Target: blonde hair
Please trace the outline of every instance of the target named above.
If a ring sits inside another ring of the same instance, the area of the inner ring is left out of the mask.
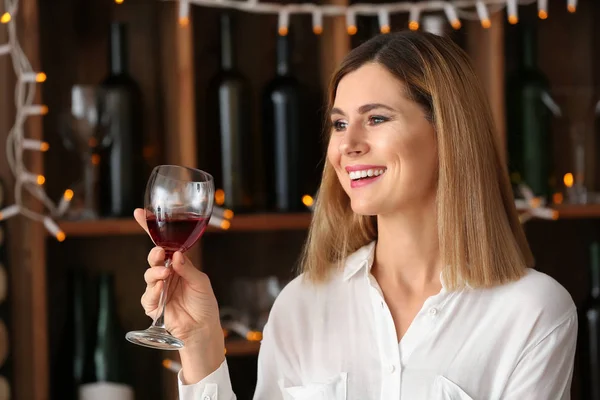
[[[449,289],[459,288],[466,284],[475,287],[486,287],[516,280],[524,274],[525,268],[533,266],[533,258],[515,208],[511,185],[495,137],[495,129],[488,101],[465,53],[449,39],[427,33],[406,31],[374,37],[349,53],[333,76],[329,87],[328,112],[333,107],[338,84],[345,75],[368,63],[379,63],[405,84],[406,96],[420,105],[435,128],[438,152],[437,212],[440,253],[444,265],[443,278]],[[326,159],[312,221],[300,265],[301,272],[313,282],[324,282],[333,270],[341,266],[346,257],[361,247],[377,239],[377,221],[375,216],[364,216],[355,214],[332,166]],[[324,133],[329,136],[331,129],[328,113]]]

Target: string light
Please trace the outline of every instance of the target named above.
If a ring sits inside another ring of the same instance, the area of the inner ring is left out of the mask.
[[[346,13],[346,17],[347,33],[350,35],[355,35],[357,32],[356,19],[356,15],[353,9],[348,9]]]
[[[484,29],[487,29],[491,27],[491,21],[489,15],[489,13],[487,7],[483,2],[484,1],[477,1],[476,6],[477,13],[479,18],[481,22],[481,24]]]
[[[64,193],[62,197],[56,212],[57,216],[63,216],[64,214],[67,210],[74,195],[74,194],[73,190],[69,189],[67,189]]]
[[[189,25],[189,17],[190,5],[189,0],[179,0],[179,10],[178,21],[180,26],[185,27]]]
[[[459,19],[455,8],[452,4],[448,3],[447,2],[444,6],[444,10],[447,18],[453,28],[456,30],[460,29],[462,25]]]
[[[419,30],[419,19],[421,10],[420,7],[415,6],[411,8],[409,15],[409,23],[408,25],[410,30],[415,31]]]
[[[507,9],[508,19],[509,23],[514,25],[518,23],[518,13],[517,0],[507,0]]]
[[[42,175],[29,172],[24,162],[23,151],[48,151],[49,147],[48,143],[36,138],[26,138],[24,126],[29,116],[42,116],[48,113],[48,106],[41,104],[33,104],[38,84],[47,81],[46,73],[34,71],[30,62],[20,44],[17,34],[19,30],[16,26],[17,22],[16,14],[19,9],[20,0],[12,0],[8,10],[0,16],[0,22],[8,25],[8,43],[0,45],[0,55],[6,54],[11,56],[14,73],[18,78],[15,88],[15,105],[16,115],[12,126],[8,133],[6,145],[7,151],[7,161],[10,169],[15,178],[14,204],[0,211],[0,219],[4,219],[20,214],[27,218],[41,223],[60,241],[65,240],[65,235],[54,221],[48,216],[57,214],[57,207],[47,195],[43,188],[46,178]],[[24,192],[28,192],[32,197],[40,201],[47,208],[47,213],[28,208],[23,202]],[[66,207],[62,205],[63,213]]]
[[[317,9],[315,10],[314,10],[312,14],[312,18],[313,30],[314,34],[318,35],[322,34],[323,30],[323,15],[321,11]]]
[[[383,34],[387,34],[391,31],[389,15],[389,11],[386,9],[380,9],[378,13],[378,19],[380,28],[380,32]]]
[[[281,36],[287,36],[288,32],[289,20],[289,14],[286,10],[282,10],[279,14],[278,25],[278,34]]]
[[[115,0],[115,3],[118,4],[123,4],[124,2],[124,0]]]
[[[577,0],[568,0],[567,8],[570,13],[575,13],[577,8]]]
[[[45,152],[49,150],[49,144],[46,142],[38,140],[30,139],[24,139],[22,143],[23,149],[25,149]]]
[[[20,208],[18,205],[14,204],[14,205],[9,206],[1,210],[0,211],[0,220],[5,220],[19,214],[20,210]]]
[[[310,207],[313,206],[314,202],[314,200],[312,196],[308,195],[304,195],[303,197],[302,195],[302,202],[306,207]]]
[[[543,20],[547,19],[548,17],[548,11],[547,4],[547,0],[538,0],[538,17]]]
[[[22,108],[24,114],[29,116],[38,115],[46,115],[49,111],[48,107],[45,105],[29,105],[31,106],[26,106]]]
[[[66,237],[65,233],[61,230],[60,229],[56,223],[49,217],[45,217],[43,221],[44,226],[45,226],[49,233],[53,236],[60,242],[64,241]]]

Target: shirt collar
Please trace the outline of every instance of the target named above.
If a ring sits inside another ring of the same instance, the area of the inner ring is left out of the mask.
[[[368,273],[372,267],[374,259],[375,241],[373,241],[368,244],[362,247],[353,253],[347,258],[344,269],[343,276],[343,280],[347,281],[355,275],[360,271],[364,269]]]
[[[375,247],[376,241],[373,241],[368,244],[360,248],[349,256],[346,261],[343,274],[343,281],[347,281],[357,274],[359,272],[364,270],[365,276],[368,276],[373,264],[375,252]],[[440,281],[442,285],[442,291],[447,291],[447,286],[444,281],[443,277],[443,273],[440,273]]]

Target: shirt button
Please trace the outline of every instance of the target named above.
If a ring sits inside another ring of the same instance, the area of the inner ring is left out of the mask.
[[[438,311],[437,308],[430,308],[429,311],[429,313],[431,316],[435,316],[436,315]]]
[[[203,397],[203,400],[211,400],[211,397],[207,395]]]

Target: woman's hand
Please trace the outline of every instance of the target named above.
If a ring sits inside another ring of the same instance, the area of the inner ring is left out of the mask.
[[[165,251],[159,247],[154,247],[148,255],[148,261],[150,268],[146,270],[144,276],[147,286],[141,299],[141,303],[147,315],[154,319],[158,316],[159,311],[158,306],[161,292],[164,284],[163,280],[172,274],[164,317],[166,328],[171,334],[184,341],[184,347],[180,352],[187,383],[195,383],[217,369],[224,359],[224,341],[222,329],[220,323],[218,305],[208,277],[193,266],[189,259],[179,252],[174,253],[170,269],[165,267]],[[148,233],[144,209],[135,209],[134,216],[139,225]]]

